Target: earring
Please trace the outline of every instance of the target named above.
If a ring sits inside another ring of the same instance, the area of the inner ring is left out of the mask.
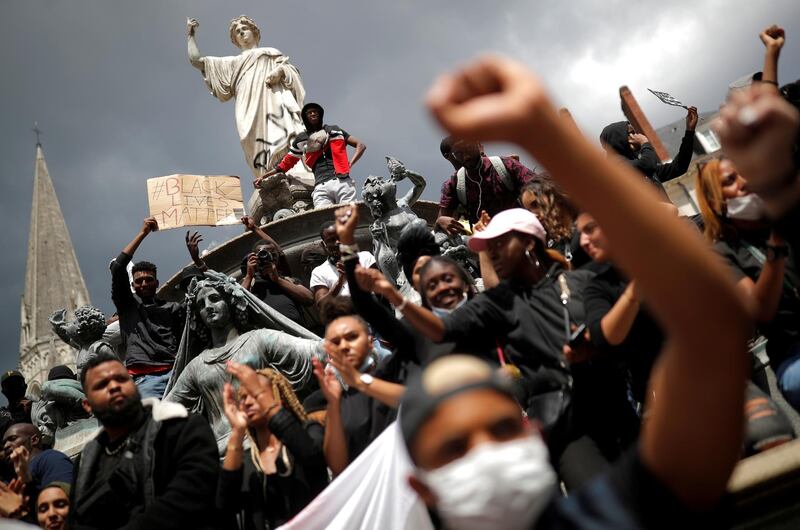
[[[531,254],[529,249],[525,249],[525,254],[528,260],[532,263],[538,268],[540,267],[540,263],[537,258],[532,258]]]

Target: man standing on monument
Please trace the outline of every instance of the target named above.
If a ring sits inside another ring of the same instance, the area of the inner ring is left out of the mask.
[[[155,296],[159,284],[156,266],[150,262],[142,261],[135,264],[132,269],[133,283],[129,282],[126,268],[136,250],[147,235],[159,227],[154,217],[145,219],[141,229],[134,238],[111,263],[112,285],[112,298],[117,310],[123,346],[126,352],[125,364],[142,396],[161,398],[168,382],[177,351],[184,324],[185,312],[182,304],[160,300]],[[133,287],[133,294],[129,286]]]
[[[302,118],[307,131],[293,138],[289,151],[277,166],[253,182],[259,188],[263,179],[281,172],[286,173],[302,159],[307,166],[312,169],[315,181],[312,196],[314,208],[353,202],[357,196],[354,183],[350,175],[350,169],[361,157],[366,149],[366,145],[355,137],[350,135],[337,125],[326,125],[323,120],[324,110],[318,103],[308,103],[303,107]],[[352,159],[348,160],[347,144],[355,148]]]
[[[259,47],[260,30],[251,18],[242,15],[232,20],[229,27],[231,42],[242,51],[238,56],[219,57],[201,56],[195,36],[199,23],[195,18],[187,20],[188,52],[190,64],[200,71],[212,95],[224,103],[234,97],[236,124],[243,151],[254,177],[258,177],[278,162],[288,150],[291,139],[304,130],[300,117],[300,107],[304,102],[305,92],[298,70],[289,63],[289,58],[275,48]]]

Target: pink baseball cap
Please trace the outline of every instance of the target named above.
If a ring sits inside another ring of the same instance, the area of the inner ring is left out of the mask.
[[[525,209],[521,208],[512,208],[514,209],[505,210],[495,215],[491,220],[489,224],[483,231],[477,232],[471,237],[468,243],[469,248],[476,253],[485,250],[487,246],[487,241],[498,237],[512,231],[515,231],[531,235],[539,239],[542,243],[546,243],[546,232],[536,215]]]

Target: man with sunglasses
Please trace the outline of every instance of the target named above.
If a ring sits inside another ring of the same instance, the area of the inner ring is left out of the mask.
[[[139,390],[142,397],[162,397],[172,370],[185,319],[185,306],[175,302],[167,302],[156,297],[158,285],[157,268],[153,263],[141,261],[133,265],[130,287],[126,268],[136,250],[148,234],[158,229],[157,221],[152,216],[144,220],[141,230],[111,263],[112,287],[112,298],[117,310],[123,347],[125,352],[125,364]]]

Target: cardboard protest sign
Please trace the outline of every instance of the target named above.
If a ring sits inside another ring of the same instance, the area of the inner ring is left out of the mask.
[[[177,174],[166,176],[147,179],[147,187],[150,213],[157,221],[160,229],[167,229],[193,225],[221,226],[238,224],[244,213],[243,200],[239,177],[235,176],[207,176]]]

